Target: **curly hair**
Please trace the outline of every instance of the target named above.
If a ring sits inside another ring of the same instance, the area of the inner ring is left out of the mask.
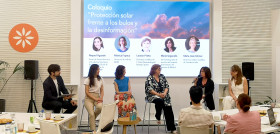
[[[120,65],[116,68],[115,75],[116,80],[117,79],[122,79],[120,78],[124,76],[124,72],[125,66],[121,65]]]

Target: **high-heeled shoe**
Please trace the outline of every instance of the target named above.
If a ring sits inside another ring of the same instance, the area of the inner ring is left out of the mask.
[[[173,134],[177,134],[177,132],[178,131],[174,130],[170,132]]]

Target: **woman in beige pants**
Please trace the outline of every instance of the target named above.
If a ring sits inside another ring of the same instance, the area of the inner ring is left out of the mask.
[[[99,75],[100,70],[99,65],[95,64],[92,64],[89,70],[88,77],[84,82],[85,88],[85,95],[86,93],[85,100],[85,106],[89,114],[90,125],[90,129],[94,131],[95,130],[95,120],[96,118],[101,112],[104,93],[103,86],[103,80]]]

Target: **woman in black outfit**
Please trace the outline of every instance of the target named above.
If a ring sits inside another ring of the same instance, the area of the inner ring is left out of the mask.
[[[213,97],[214,87],[214,83],[211,78],[211,72],[209,68],[207,67],[202,67],[200,70],[200,77],[196,80],[195,85],[195,86],[199,86],[203,88],[204,90],[203,97],[209,110],[214,110],[215,108],[214,100]]]

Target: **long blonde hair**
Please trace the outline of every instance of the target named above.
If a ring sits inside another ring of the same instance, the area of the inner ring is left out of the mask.
[[[235,85],[239,85],[242,84],[242,79],[243,75],[239,66],[238,65],[234,65],[231,67],[231,71],[233,72],[237,72],[237,75]],[[234,77],[232,77],[231,80],[234,80]]]

